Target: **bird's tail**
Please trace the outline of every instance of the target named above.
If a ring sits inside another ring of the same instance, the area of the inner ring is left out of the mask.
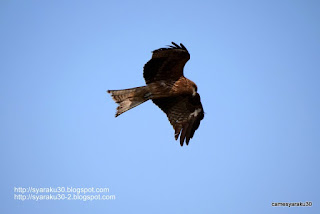
[[[106,92],[110,93],[113,99],[119,106],[117,107],[117,111],[115,117],[116,117],[125,112],[141,104],[150,99],[150,97],[151,93],[149,91],[147,86],[141,86],[143,87],[139,87],[121,90],[109,90]]]

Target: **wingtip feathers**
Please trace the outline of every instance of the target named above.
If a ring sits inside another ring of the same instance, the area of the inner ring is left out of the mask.
[[[152,53],[165,50],[172,49],[179,49],[184,50],[188,52],[188,51],[185,46],[181,43],[180,42],[180,46],[176,43],[175,42],[171,42],[172,45],[167,45],[167,48],[160,48],[153,51],[152,52]]]

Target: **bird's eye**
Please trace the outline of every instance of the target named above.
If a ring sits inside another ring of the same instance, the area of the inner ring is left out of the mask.
[[[197,86],[196,85],[194,86],[196,93],[197,91]]]

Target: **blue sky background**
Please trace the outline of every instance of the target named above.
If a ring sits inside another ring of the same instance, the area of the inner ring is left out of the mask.
[[[16,1],[2,0],[0,4],[0,47],[1,145],[0,156],[2,176],[0,213],[320,213],[319,181],[320,99],[320,3],[316,1],[275,0],[265,1],[29,1]],[[114,119],[116,105],[107,93],[106,89],[121,89],[144,85],[142,74],[143,65],[151,58],[152,50],[168,45],[172,41],[185,44],[192,56],[185,68],[185,76],[196,82],[206,114],[198,130],[188,146],[181,147],[174,139],[173,130],[166,117],[152,102],[148,102]],[[117,198],[113,201],[23,201],[13,200],[13,189],[15,187],[108,187]],[[312,201],[313,207],[272,207],[271,202],[301,202]]]

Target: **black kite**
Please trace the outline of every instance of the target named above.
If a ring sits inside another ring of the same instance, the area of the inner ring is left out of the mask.
[[[183,69],[186,63],[190,58],[190,54],[183,44],[178,45],[172,41],[172,44],[166,48],[161,48],[154,51],[151,59],[145,65],[143,75],[146,82],[146,86],[139,87],[121,90],[107,90],[118,105],[117,110],[116,117],[132,108],[137,106],[150,99],[166,114],[175,131],[175,139],[178,140],[180,133],[180,144],[182,147],[185,140],[187,145],[200,125],[200,121],[204,118],[204,112],[197,89],[196,84],[183,76]]]

